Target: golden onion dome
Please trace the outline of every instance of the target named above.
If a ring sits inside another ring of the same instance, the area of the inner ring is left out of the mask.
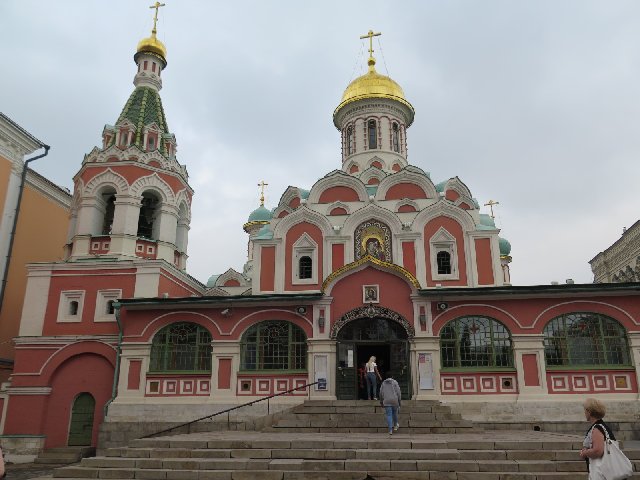
[[[137,48],[136,55],[143,53],[149,53],[154,54],[160,57],[166,66],[166,48],[162,42],[157,39],[155,32],[153,32],[151,36],[147,38],[142,39],[138,44]]]
[[[334,117],[341,108],[348,104],[362,99],[375,98],[385,98],[395,100],[403,104],[410,109],[413,114],[414,110],[412,106],[406,99],[403,91],[399,84],[387,76],[379,74],[375,69],[375,60],[371,57],[368,62],[369,68],[368,73],[357,78],[349,84],[344,93],[340,103],[334,112]]]

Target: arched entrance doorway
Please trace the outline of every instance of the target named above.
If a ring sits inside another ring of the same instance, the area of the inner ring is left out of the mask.
[[[73,404],[69,429],[69,433],[68,446],[90,446],[92,442],[93,423],[95,407],[95,398],[89,393],[84,392],[77,396]]]
[[[409,399],[411,395],[411,375],[409,342],[414,333],[413,328],[405,319],[396,313],[382,307],[369,306],[351,311],[333,326],[332,337],[337,340],[336,379],[336,398],[343,400],[367,398],[364,377],[364,365],[372,355],[377,357],[378,368],[383,378],[388,371],[400,384],[403,399]]]

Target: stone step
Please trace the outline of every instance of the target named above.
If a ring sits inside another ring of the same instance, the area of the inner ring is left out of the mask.
[[[504,440],[498,439],[492,440],[490,436],[496,432],[487,432],[488,438],[470,438],[466,436],[428,436],[423,438],[404,436],[400,433],[391,438],[381,435],[371,439],[361,436],[354,438],[303,436],[294,440],[278,434],[268,434],[238,436],[237,434],[229,438],[204,438],[191,435],[184,435],[173,437],[138,439],[131,442],[129,448],[109,449],[108,451],[121,453],[128,450],[135,450],[182,449],[186,450],[209,449],[293,448],[302,449],[388,449],[392,440],[394,449],[446,449],[469,450],[580,450],[583,442],[576,437],[556,437],[534,440],[523,438]],[[472,434],[478,437],[482,434]]]
[[[55,448],[47,449],[39,453],[38,457],[35,458],[34,463],[43,465],[68,464],[78,462],[82,458],[95,455],[95,447],[59,447]]]
[[[137,477],[149,480],[277,480],[419,480],[587,480],[587,474],[574,472],[525,472],[517,474],[482,472],[436,472],[416,471],[412,472],[372,471],[354,471],[350,472],[340,471],[311,472],[307,471],[283,471],[265,470],[261,471],[205,471],[185,472],[177,477],[166,477],[167,472],[158,471],[149,476]],[[82,478],[93,479],[98,477],[56,477],[62,479],[82,480]],[[630,478],[636,480],[640,479],[640,473],[635,473]],[[100,477],[104,478],[117,478],[115,477]]]

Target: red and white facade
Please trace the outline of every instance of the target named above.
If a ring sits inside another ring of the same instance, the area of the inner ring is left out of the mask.
[[[358,398],[357,369],[365,355],[378,354],[403,381],[405,395],[418,399],[437,399],[447,402],[497,402],[509,407],[526,401],[536,406],[576,401],[589,394],[632,403],[638,400],[640,341],[638,284],[513,287],[509,277],[509,251],[503,248],[492,218],[482,214],[468,187],[457,176],[436,185],[422,169],[409,165],[406,154],[407,131],[413,120],[413,109],[407,101],[372,92],[340,104],[333,119],[342,136],[342,167],[319,179],[308,191],[290,186],[272,211],[263,209],[244,226],[249,235],[249,253],[243,274],[231,269],[203,285],[185,273],[192,194],[185,167],[177,162],[175,138],[156,124],[139,124],[123,115],[117,125],[105,127],[103,146],[88,154],[76,176],[66,261],[29,265],[29,282],[16,349],[15,373],[0,394],[3,414],[0,426],[6,442],[31,436],[46,448],[67,445],[74,400],[86,392],[96,400],[90,441],[95,446],[106,406],[109,420],[168,421],[190,420],[224,405],[233,405],[326,379],[326,389],[312,388],[309,395],[316,398]],[[555,344],[544,328],[561,317],[587,313],[620,326],[618,356],[591,368],[547,364]],[[290,369],[256,368],[248,352],[247,332],[266,321],[289,325],[304,338],[304,361]],[[162,331],[174,324],[190,324],[210,340],[210,365],[193,372],[154,368],[154,345]],[[160,89],[159,75],[166,64],[154,52],[137,53],[136,88]],[[449,339],[446,326],[465,318],[467,333]],[[280,398],[287,405],[308,397],[305,390]],[[490,342],[492,359],[478,360],[483,340]],[[145,77],[144,62],[158,67]],[[375,320],[378,327],[368,331],[366,325]],[[469,357],[473,342],[479,348]]]

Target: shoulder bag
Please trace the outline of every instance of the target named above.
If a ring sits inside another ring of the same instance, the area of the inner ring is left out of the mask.
[[[603,455],[599,462],[593,462],[589,465],[600,474],[603,479],[608,480],[623,480],[631,477],[633,473],[633,467],[631,462],[620,449],[618,441],[611,440],[606,428],[603,428],[605,437],[605,447]]]

